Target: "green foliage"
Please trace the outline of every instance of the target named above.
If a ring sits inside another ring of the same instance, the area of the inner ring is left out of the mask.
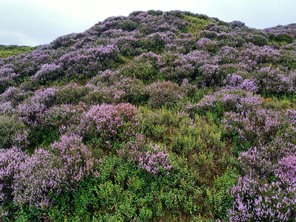
[[[0,115],[0,148],[9,148],[13,145],[17,145],[19,144],[15,144],[17,137],[21,136],[20,135],[24,134],[26,128],[24,124],[13,116],[4,115]]]
[[[94,218],[99,221],[127,221],[136,220],[145,221],[166,220],[166,212],[171,210],[175,219],[182,211],[190,214],[195,212],[194,199],[189,194],[194,192],[194,182],[187,172],[180,168],[171,176],[154,177],[139,169],[135,166],[119,158],[110,156],[105,158],[98,167],[100,170],[100,176],[96,179],[87,179],[83,181],[78,189],[75,193],[65,193],[61,196],[56,196],[54,207],[50,209],[49,214],[52,219],[56,221],[63,221],[67,220],[71,221],[78,220],[90,221]]]
[[[147,89],[149,97],[148,104],[153,108],[159,108],[163,106],[171,107],[179,99],[181,99],[182,95],[182,89],[176,84],[169,81],[166,81],[162,82],[156,82],[148,86]]]
[[[88,92],[89,91],[88,88],[87,88],[83,86],[79,86],[75,84],[69,84],[71,85],[67,85],[59,89],[56,93],[56,99],[55,103],[58,104],[78,104],[81,100]]]
[[[269,37],[270,41],[273,41],[286,44],[292,43],[294,39],[292,36],[284,33],[280,34],[269,34]]]
[[[12,45],[8,46],[0,45],[0,58],[5,58],[10,56],[19,54],[31,51],[34,49],[35,49],[35,47],[25,46],[20,46]]]
[[[38,126],[34,131],[30,131],[28,135],[29,146],[28,150],[30,151],[28,152],[33,152],[34,148],[37,147],[47,147],[53,142],[58,140],[59,138],[59,130],[57,127],[51,126]]]
[[[206,190],[206,194],[207,196],[206,201],[210,210],[209,208],[208,212],[212,212],[214,218],[218,219],[218,218],[226,220],[227,218],[227,213],[228,209],[232,206],[232,197],[230,193],[231,188],[234,186],[237,181],[238,175],[238,174],[234,169],[230,168],[228,168],[224,173],[224,174],[220,176],[215,178],[214,185],[212,189],[208,188]]]
[[[187,26],[184,31],[187,33],[191,33],[195,35],[196,36],[199,32],[205,28],[205,26],[214,21],[208,18],[206,20],[205,18],[201,18],[191,15],[183,15],[183,20],[188,23]]]
[[[140,80],[145,83],[151,83],[157,79],[159,71],[156,63],[152,61],[146,62],[138,61],[134,61],[129,64],[121,69],[120,74],[121,74],[126,77],[135,78]]]
[[[152,51],[150,52],[160,53],[164,50],[165,44],[164,40],[163,40],[158,33],[151,38],[147,39],[144,39],[139,42],[139,45],[143,52],[147,52]]]

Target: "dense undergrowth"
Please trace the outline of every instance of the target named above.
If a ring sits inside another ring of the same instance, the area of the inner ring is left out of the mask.
[[[296,215],[295,180],[296,165],[295,146],[296,112],[295,108],[296,58],[295,25],[281,26],[264,30],[252,29],[237,21],[227,23],[202,15],[176,11],[165,11],[132,12],[128,17],[114,17],[98,23],[85,32],[60,37],[48,45],[40,46],[29,52],[0,59],[0,178],[1,221],[262,221],[293,221]]]

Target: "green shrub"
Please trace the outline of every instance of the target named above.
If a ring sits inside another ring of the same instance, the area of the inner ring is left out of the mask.
[[[26,138],[26,133],[27,133],[25,125],[23,123],[16,119],[16,117],[12,116],[0,115],[0,143],[1,148],[9,148],[14,145],[19,145],[19,143],[25,142]]]
[[[163,106],[171,107],[171,106],[175,104],[177,100],[182,98],[183,95],[181,87],[174,83],[169,81],[164,81],[162,82],[156,82],[148,86],[147,87],[147,92],[149,96],[148,104],[153,108],[159,108]]]
[[[78,104],[82,99],[88,92],[89,90],[88,88],[83,86],[79,86],[76,84],[69,84],[59,89],[56,93],[56,104]]]

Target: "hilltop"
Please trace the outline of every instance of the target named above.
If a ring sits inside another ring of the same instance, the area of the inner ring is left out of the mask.
[[[2,221],[234,221],[293,221],[296,215],[295,202],[296,143],[295,139],[296,119],[295,91],[296,83],[296,24],[274,27],[261,30],[250,28],[240,21],[226,22],[203,15],[179,11],[152,11],[144,12],[138,11],[124,17],[112,17],[98,23],[83,33],[75,33],[59,37],[49,44],[36,47],[0,47],[0,124],[0,216]]]

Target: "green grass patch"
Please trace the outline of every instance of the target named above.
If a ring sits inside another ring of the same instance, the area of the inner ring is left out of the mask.
[[[23,53],[34,50],[37,47],[26,46],[22,46],[10,45],[8,46],[0,45],[0,58],[4,58],[15,55]]]

